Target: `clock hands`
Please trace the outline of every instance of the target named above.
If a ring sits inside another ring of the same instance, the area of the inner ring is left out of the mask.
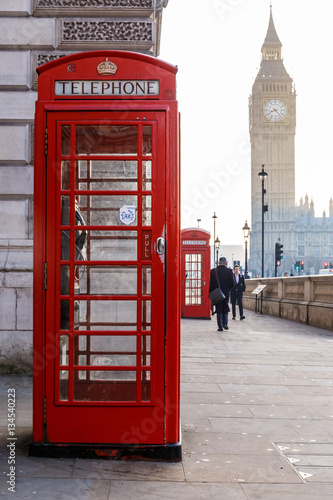
[[[283,116],[279,111],[277,108],[273,108],[272,112],[273,111],[277,113],[277,114],[283,118]]]
[[[282,119],[283,119],[285,115],[282,113],[276,108],[272,108],[269,112],[269,114],[271,117],[275,116],[279,116],[281,120]]]

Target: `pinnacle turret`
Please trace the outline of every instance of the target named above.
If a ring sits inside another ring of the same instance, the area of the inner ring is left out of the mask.
[[[256,78],[257,81],[266,81],[272,79],[285,82],[292,82],[292,81],[284,66],[282,58],[282,44],[277,34],[273,19],[272,6],[270,6],[270,17],[266,36],[261,50],[262,54],[262,59],[260,69]]]
[[[272,10],[272,6],[270,6],[270,15],[269,24],[265,40],[262,47],[263,56],[265,50],[275,48],[275,55],[280,57],[278,58],[281,59],[281,50],[282,44],[280,41],[276,31],[273,19]],[[267,58],[266,56],[265,59]]]

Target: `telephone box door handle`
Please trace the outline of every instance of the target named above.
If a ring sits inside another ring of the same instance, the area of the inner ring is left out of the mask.
[[[163,237],[159,237],[157,240],[157,253],[160,255],[165,253],[165,239]]]

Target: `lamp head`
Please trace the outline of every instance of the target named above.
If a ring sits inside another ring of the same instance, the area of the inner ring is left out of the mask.
[[[265,172],[264,167],[264,165],[262,165],[262,169],[261,172],[258,173],[258,174],[261,179],[263,183],[265,178],[268,174],[269,173]]]
[[[246,219],[244,227],[242,228],[245,240],[246,239],[249,237],[250,229],[250,228],[247,223],[247,221]]]

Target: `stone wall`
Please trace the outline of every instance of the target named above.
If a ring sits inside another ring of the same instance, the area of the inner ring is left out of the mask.
[[[36,67],[53,59],[76,52],[104,49],[113,50],[129,50],[157,56],[159,52],[162,12],[169,0],[1,0],[0,7],[0,219],[0,371],[31,371],[32,357],[32,274],[33,232],[33,156],[34,112],[38,86]]]
[[[246,280],[246,292],[244,295],[244,308],[255,310],[255,296],[252,292],[259,285],[267,285],[263,292],[262,312],[264,313],[321,328],[333,331],[333,275],[325,275],[321,276],[307,276],[275,278],[259,279]]]

